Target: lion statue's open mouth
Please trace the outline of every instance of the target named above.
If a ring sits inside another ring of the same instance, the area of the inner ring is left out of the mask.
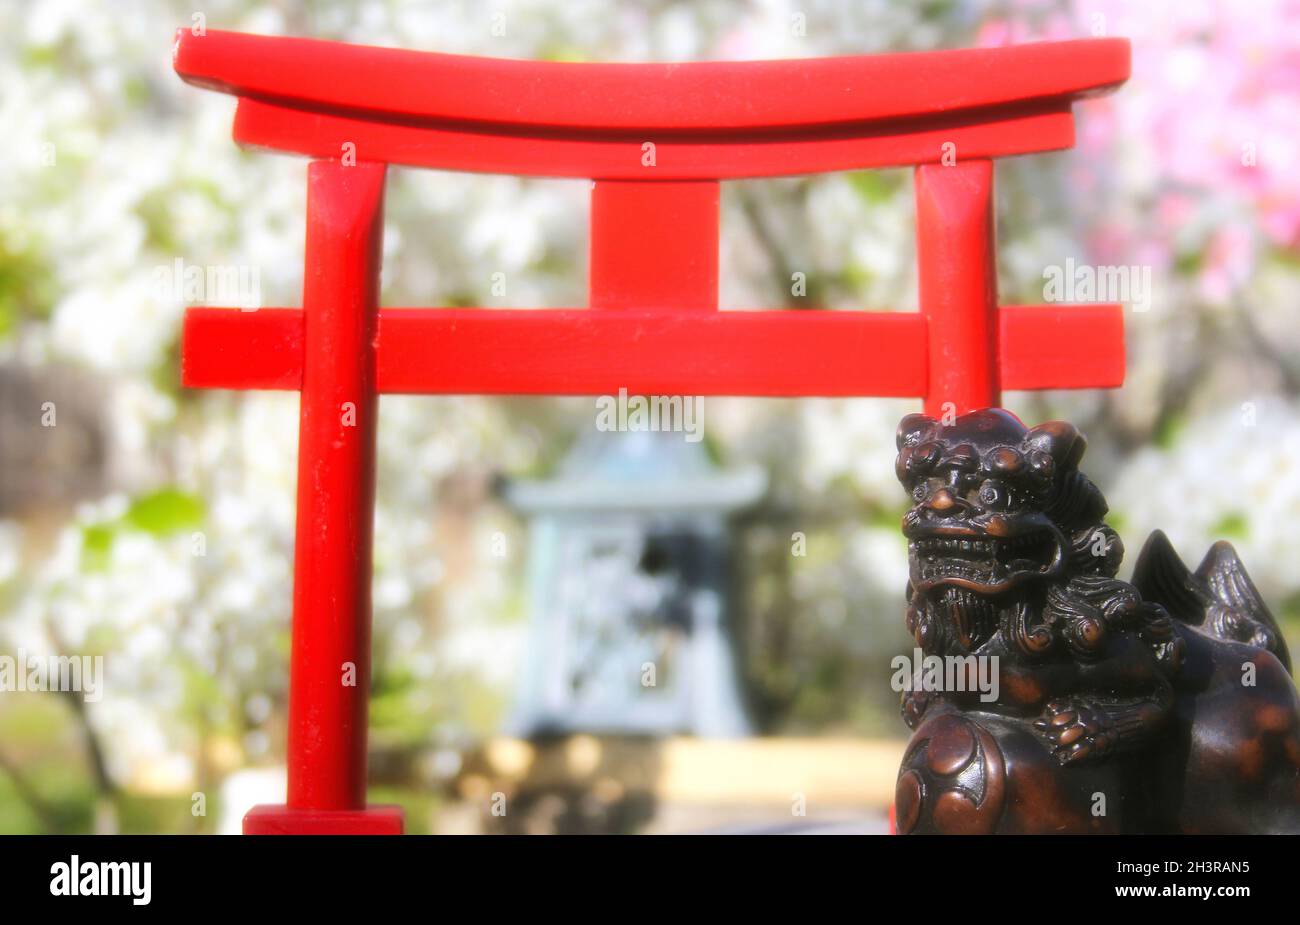
[[[1065,555],[1060,532],[1053,529],[1037,529],[1012,537],[993,537],[972,530],[949,527],[933,531],[917,531],[910,537],[909,550],[913,586],[920,591],[928,591],[937,585],[948,584],[991,595],[1007,591],[1023,580],[1055,574],[1061,567]]]

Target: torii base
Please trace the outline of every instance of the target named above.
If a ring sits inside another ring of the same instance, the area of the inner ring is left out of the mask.
[[[326,810],[294,809],[281,804],[264,804],[253,807],[243,818],[243,835],[400,835],[404,833],[404,815],[401,807],[393,805],[379,805],[357,810]]]

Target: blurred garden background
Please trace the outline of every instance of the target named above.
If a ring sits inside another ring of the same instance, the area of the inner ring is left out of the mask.
[[[104,696],[0,692],[0,832],[233,831],[248,805],[282,798],[298,400],[294,393],[184,392],[177,381],[183,293],[159,291],[159,267],[220,265],[257,268],[262,306],[301,304],[305,161],[237,149],[229,138],[234,99],[183,85],[170,68],[172,33],[201,17],[207,27],[479,55],[576,61],[790,58],[967,47],[1109,34],[1133,39],[1133,79],[1115,95],[1079,105],[1076,149],[998,162],[999,286],[1005,303],[1043,302],[1044,269],[1074,263],[1151,267],[1150,308],[1126,313],[1129,379],[1119,392],[1008,394],[1006,405],[1027,421],[1069,418],[1090,437],[1087,471],[1104,488],[1131,560],[1150,529],[1162,527],[1190,562],[1221,536],[1233,542],[1297,648],[1300,630],[1300,2],[1113,2],[782,0],[595,2],[318,2],[45,0],[0,8],[0,652],[102,654]],[[893,476],[893,430],[912,401],[707,399],[701,454],[659,471],[762,488],[703,532],[727,564],[700,579],[716,593],[736,697],[726,738],[690,734],[672,714],[544,728],[520,697],[556,666],[535,643],[536,592],[554,569],[599,621],[603,613],[660,607],[662,570],[695,541],[651,523],[660,545],[636,560],[644,588],[556,554],[538,566],[538,543],[569,547],[541,528],[527,489],[572,476],[576,460],[605,459],[630,498],[644,495],[635,460],[653,448],[599,444],[590,400],[385,396],[382,400],[375,544],[371,799],[405,804],[409,831],[703,831],[735,826],[881,827],[904,734],[888,660],[911,645],[901,625],[906,549],[897,528],[906,501]],[[533,307],[585,305],[587,184],[392,169],[387,195],[383,303]],[[722,188],[722,308],[916,309],[911,172],[901,170],[735,183]],[[793,273],[806,274],[807,294],[791,295]],[[493,815],[497,793],[519,811]]]

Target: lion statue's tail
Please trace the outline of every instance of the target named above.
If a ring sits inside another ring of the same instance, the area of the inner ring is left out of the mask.
[[[1162,605],[1172,617],[1221,639],[1251,644],[1272,652],[1290,673],[1291,663],[1286,643],[1277,623],[1246,571],[1232,545],[1224,540],[1214,543],[1194,573],[1188,569],[1162,531],[1154,530],[1138,557],[1132,582],[1144,599]]]

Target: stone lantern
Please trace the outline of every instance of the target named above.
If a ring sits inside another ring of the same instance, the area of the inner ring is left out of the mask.
[[[509,482],[505,492],[508,503],[528,518],[530,622],[525,658],[508,732],[523,736],[576,733],[734,737],[750,734],[733,648],[729,586],[730,515],[755,503],[765,491],[766,476],[758,467],[722,471],[710,460],[701,442],[687,442],[680,433],[642,432],[591,433],[578,441],[552,480]]]

